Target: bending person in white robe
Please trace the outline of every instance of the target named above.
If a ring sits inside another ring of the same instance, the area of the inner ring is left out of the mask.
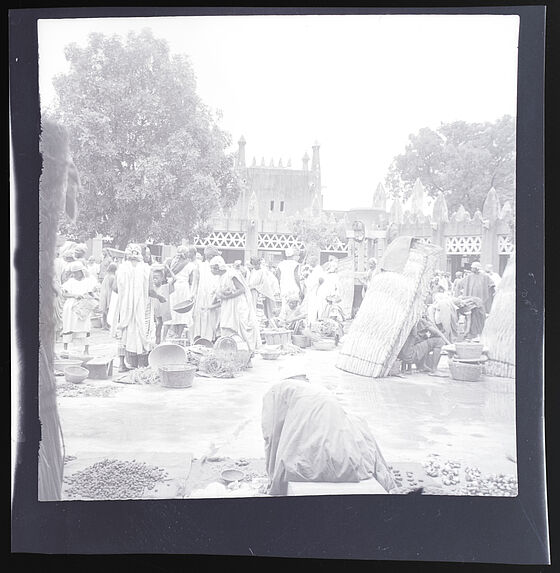
[[[250,290],[242,275],[233,268],[228,268],[223,258],[218,256],[209,261],[212,273],[220,277],[220,281],[216,296],[217,300],[216,304],[220,304],[220,330],[222,336],[237,336],[244,341],[252,356],[260,344],[260,335],[257,318]]]

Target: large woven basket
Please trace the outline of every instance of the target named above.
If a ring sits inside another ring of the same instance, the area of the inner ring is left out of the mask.
[[[169,365],[160,367],[159,370],[161,385],[170,388],[187,388],[192,386],[196,369],[196,366],[189,364],[176,364],[174,365]]]
[[[290,330],[263,330],[262,333],[265,339],[265,343],[269,345],[284,345],[289,343],[291,339],[292,331]]]
[[[481,357],[484,347],[484,345],[480,343],[464,342],[456,342],[455,345],[456,355],[458,359],[476,359]]]
[[[292,343],[296,346],[297,346],[301,348],[306,348],[310,346],[311,346],[311,339],[308,337],[304,335],[299,335],[293,334],[292,337]]]
[[[477,382],[481,379],[483,372],[483,364],[464,363],[452,359],[449,363],[449,368],[451,375],[454,380]]]

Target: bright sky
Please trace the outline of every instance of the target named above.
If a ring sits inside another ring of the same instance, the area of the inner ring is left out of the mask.
[[[245,136],[247,162],[264,157],[266,163],[291,160],[293,167],[299,167],[306,150],[310,156],[312,143],[319,141],[325,209],[369,207],[377,183],[384,180],[393,156],[403,152],[410,134],[425,126],[436,128],[443,122],[462,120],[470,122],[494,121],[505,114],[516,116],[518,17],[502,15],[358,15],[337,16],[236,16],[40,20],[39,25],[39,76],[41,105],[49,105],[55,97],[51,77],[68,69],[63,50],[71,41],[85,46],[89,32],[125,35],[128,31],[151,27],[155,36],[167,39],[173,52],[189,54],[196,74],[198,93],[210,107],[223,111],[222,127],[231,133],[234,142]]]

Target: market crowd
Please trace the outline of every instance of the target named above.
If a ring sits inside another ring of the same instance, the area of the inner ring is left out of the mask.
[[[162,342],[172,340],[188,345],[195,343],[213,344],[221,336],[232,336],[245,345],[252,355],[260,345],[262,329],[288,329],[297,334],[319,327],[338,341],[343,334],[343,323],[347,318],[342,311],[337,257],[331,256],[321,265],[319,254],[289,248],[275,268],[262,258],[252,257],[244,264],[240,259],[228,265],[215,247],[207,246],[201,254],[194,246],[178,246],[174,256],[164,261],[156,261],[147,245],[129,244],[124,253],[104,248],[101,258],[88,257],[86,244],[67,241],[59,248],[55,264],[58,336],[63,341],[63,356],[68,354],[71,343],[83,343],[85,355],[89,353],[89,341],[93,317],[97,318],[102,328],[109,330],[117,341],[120,371],[148,365],[147,358],[152,348]],[[376,260],[371,258],[369,277],[375,272]]]

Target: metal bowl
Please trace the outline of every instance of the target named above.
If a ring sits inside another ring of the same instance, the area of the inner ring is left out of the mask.
[[[245,473],[243,471],[236,469],[226,469],[221,472],[221,476],[222,480],[228,483],[239,481],[245,477]]]
[[[168,343],[162,343],[154,348],[149,354],[148,359],[149,366],[154,369],[171,364],[182,364],[187,362],[187,354],[185,351],[184,347],[178,344]]]
[[[64,371],[65,380],[69,383],[74,383],[78,384],[81,383],[88,378],[89,374],[88,370],[80,366],[68,366]]]
[[[172,310],[178,313],[186,313],[190,311],[193,307],[194,306],[194,302],[191,298],[186,300],[182,301],[174,305]]]

